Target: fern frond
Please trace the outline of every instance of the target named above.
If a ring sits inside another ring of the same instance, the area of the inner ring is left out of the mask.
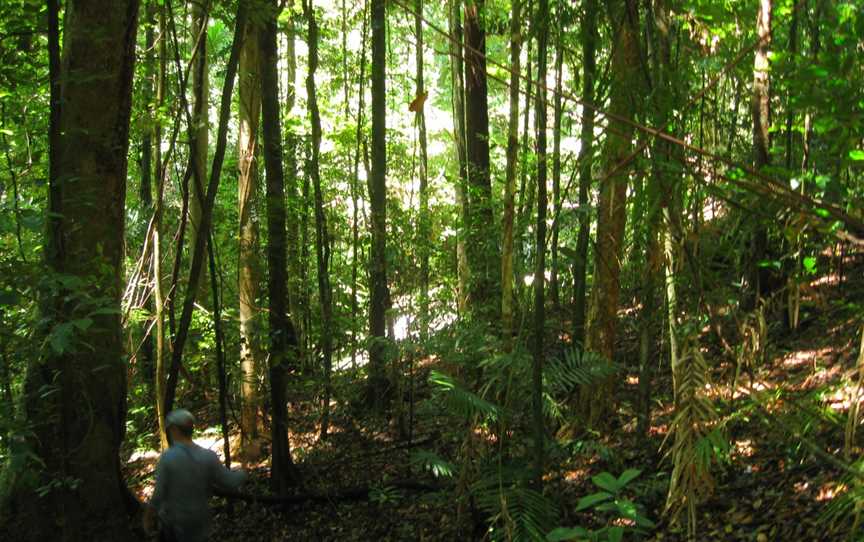
[[[553,395],[567,395],[580,386],[587,386],[603,380],[617,373],[618,367],[599,354],[574,348],[564,351],[564,355],[560,358],[551,358],[544,367],[544,378],[546,386]]]
[[[442,394],[446,398],[449,408],[456,414],[466,419],[477,417],[491,421],[497,420],[501,414],[501,408],[468,390],[449,375],[433,370],[429,376],[429,382],[435,390]]]
[[[666,504],[666,512],[674,517],[686,508],[688,519],[688,531],[691,537],[695,536],[696,524],[696,505],[713,490],[714,482],[710,467],[716,460],[715,450],[720,437],[716,432],[712,434],[712,426],[717,419],[711,400],[704,394],[708,381],[708,366],[697,344],[688,344],[682,351],[682,355],[673,370],[677,411],[671,427],[670,435],[674,435],[674,442],[670,451],[673,461],[673,469]]]

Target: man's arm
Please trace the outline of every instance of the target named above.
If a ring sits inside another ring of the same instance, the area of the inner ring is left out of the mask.
[[[211,468],[211,474],[212,484],[215,489],[226,492],[234,491],[245,482],[248,476],[246,472],[242,470],[231,470],[227,468],[219,461],[218,456],[214,453],[210,462]]]

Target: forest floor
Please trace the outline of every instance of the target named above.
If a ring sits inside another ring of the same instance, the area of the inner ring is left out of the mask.
[[[732,389],[735,361],[717,345],[708,345],[706,356],[712,369],[710,393],[726,430],[728,449],[717,450],[713,490],[706,494],[696,511],[698,540],[749,541],[790,541],[847,540],[851,526],[851,512],[839,509],[848,476],[831,457],[842,459],[846,413],[854,388],[848,384],[855,371],[861,337],[861,308],[864,303],[864,265],[850,268],[842,284],[834,276],[814,281],[803,304],[802,326],[794,335],[769,322],[769,337],[764,364],[740,375],[737,389]],[[438,480],[412,462],[412,454],[423,448],[452,459],[462,442],[452,423],[441,417],[424,416],[420,405],[430,392],[425,383],[430,366],[418,367],[417,413],[412,444],[397,440],[392,425],[377,417],[360,417],[349,401],[336,403],[330,437],[319,440],[316,411],[292,411],[292,449],[303,476],[303,492],[333,496],[286,507],[222,500],[216,506],[214,541],[403,541],[448,541],[482,539],[477,533],[466,533],[464,513],[460,519],[453,479]],[[591,449],[601,451],[568,459],[548,479],[547,489],[561,506],[560,525],[598,527],[598,518],[573,511],[580,498],[596,491],[590,477],[606,470],[616,475],[631,467],[643,471],[628,496],[644,507],[644,514],[659,524],[647,540],[686,540],[684,528],[663,515],[671,465],[666,453],[671,442],[664,443],[671,414],[671,383],[669,376],[655,378],[651,428],[647,442],[636,437],[634,408],[626,399],[636,397],[637,369],[633,366],[619,395],[619,416],[606,436],[595,436]],[[126,464],[127,478],[139,497],[146,500],[151,491],[157,451],[137,451]],[[253,474],[244,492],[267,495],[268,464],[263,462],[243,464]],[[222,442],[214,429],[195,440],[221,454]],[[440,492],[431,487],[387,488],[395,480],[415,480],[444,487]],[[632,332],[622,339],[622,350],[635,350],[635,325],[623,326]],[[195,412],[216,426],[216,410],[212,403]],[[862,449],[854,449],[853,458],[861,457]],[[830,514],[834,508],[842,511],[834,518]],[[363,489],[345,495],[350,488]]]

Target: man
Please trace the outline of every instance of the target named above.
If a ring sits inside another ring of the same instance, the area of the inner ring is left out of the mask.
[[[215,489],[229,491],[238,488],[246,479],[246,473],[242,471],[232,471],[223,466],[214,452],[196,445],[191,438],[195,422],[194,416],[187,410],[180,409],[170,412],[166,418],[166,426],[170,447],[161,454],[156,471],[156,487],[150,502],[150,506],[145,509],[144,518],[145,531],[153,531],[154,517],[157,513],[161,523],[160,542],[201,542],[208,539],[211,525],[211,516],[207,501]]]

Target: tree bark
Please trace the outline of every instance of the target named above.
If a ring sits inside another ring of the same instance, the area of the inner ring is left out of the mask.
[[[260,273],[260,246],[256,216],[258,186],[259,180],[257,154],[258,129],[261,110],[261,90],[259,64],[258,26],[247,22],[244,32],[245,36],[239,62],[238,147],[238,217],[239,223],[238,276],[241,383],[241,454],[252,460],[258,453],[253,449],[258,438],[260,401],[258,383],[262,356],[259,341],[260,334],[258,305]]]
[[[467,252],[469,272],[469,307],[473,315],[487,322],[495,322],[498,311],[497,304],[492,301],[498,298],[499,278],[497,236],[494,223],[489,165],[489,127],[487,97],[486,54],[486,40],[483,19],[485,0],[467,0],[465,4],[465,116],[468,186],[467,196],[468,206]]]
[[[260,66],[262,92],[262,131],[266,177],[268,242],[267,247],[269,310],[271,408],[272,412],[271,431],[272,441],[271,458],[271,490],[278,495],[285,495],[291,486],[300,480],[291,456],[287,422],[286,372],[296,373],[298,368],[296,361],[297,339],[292,321],[288,312],[285,191],[282,163],[277,64],[277,0],[271,0],[272,9],[259,34]]]
[[[387,281],[386,250],[386,171],[387,167],[386,158],[386,13],[384,0],[371,0],[372,58],[372,141],[371,174],[369,185],[372,231],[372,242],[370,268],[370,328],[369,347],[370,371],[367,401],[370,406],[382,407],[386,406],[389,385],[386,374],[387,340],[385,336],[387,301],[389,297]]]
[[[770,105],[769,52],[771,37],[772,0],[760,0],[756,23],[758,42],[755,53],[753,77],[753,93],[751,99],[751,106],[753,145],[753,161],[755,170],[759,171],[770,164]],[[768,283],[769,267],[759,265],[765,259],[768,248],[768,227],[756,218],[750,244],[750,253],[748,263],[748,289],[743,305],[746,310],[752,310],[756,308]]]
[[[579,157],[580,168],[579,195],[579,228],[576,251],[576,256],[573,267],[574,292],[573,311],[573,343],[584,345],[585,333],[586,275],[591,218],[589,203],[589,194],[592,182],[595,113],[593,108],[582,107],[582,114],[580,140],[582,144]],[[594,104],[596,69],[596,49],[598,34],[596,25],[597,15],[597,0],[586,0],[581,24],[583,63],[583,87],[582,96],[585,104]]]
[[[597,245],[595,256],[594,285],[589,319],[586,349],[597,353],[613,361],[615,352],[621,264],[626,216],[626,197],[630,168],[619,166],[629,158],[634,127],[630,124],[610,120],[603,151],[604,175],[598,208]],[[639,83],[638,10],[634,0],[607,0],[608,15],[614,29],[615,40],[612,59],[609,113],[618,117],[631,118],[636,111],[636,87]],[[580,388],[583,419],[590,428],[607,418],[613,404],[614,382],[611,378],[602,383]]]
[[[63,276],[66,280],[45,293],[42,309],[48,345],[41,360],[34,360],[26,372],[23,412],[33,432],[25,445],[31,458],[22,458],[32,477],[20,472],[7,476],[0,522],[8,540],[125,541],[133,537],[128,521],[132,503],[120,472],[119,448],[124,436],[126,408],[126,371],[120,315],[128,141],[138,9],[137,0],[118,0],[109,3],[90,0],[71,0],[66,3],[62,68],[59,61],[59,3],[49,1],[49,70],[52,94],[49,136],[49,204],[46,262],[51,277]]]
[[[189,247],[194,250],[199,236],[203,235],[206,240],[208,233],[202,228],[202,220],[205,195],[204,190],[207,173],[209,142],[209,73],[207,31],[209,18],[210,0],[189,0],[192,22],[190,30],[194,53],[191,73],[193,96],[192,118],[194,137],[190,142],[190,164],[193,171],[192,177],[194,181],[188,195],[189,201]],[[199,302],[206,303],[207,293],[206,268],[202,265],[199,272],[201,276],[194,278],[199,289],[197,298]]]
[[[156,143],[154,157],[157,168],[156,173],[156,185],[157,189],[152,230],[154,289],[156,340],[155,387],[155,399],[161,449],[166,449],[168,445],[165,421],[164,403],[166,383],[165,358],[165,338],[164,313],[165,301],[163,292],[161,254],[161,233],[164,202],[164,189],[167,165],[162,162],[161,142],[162,138],[162,126],[157,116],[154,136]],[[159,16],[160,37],[159,42],[159,70],[157,84],[156,103],[159,108],[164,104],[167,78],[167,61],[166,20],[165,7],[160,5]]]

